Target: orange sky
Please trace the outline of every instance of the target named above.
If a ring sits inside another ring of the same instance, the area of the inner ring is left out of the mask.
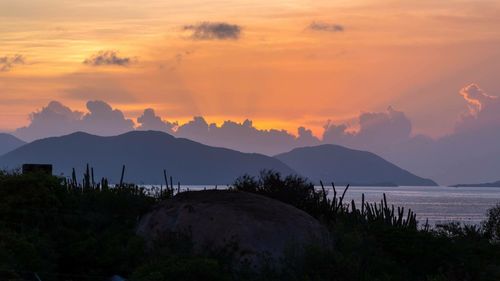
[[[404,112],[412,119],[416,131],[438,136],[450,131],[458,117],[467,108],[457,91],[473,81],[497,96],[500,90],[497,78],[500,69],[500,1],[437,1],[433,0],[405,1],[242,0],[222,1],[189,0],[179,1],[151,0],[0,0],[0,59],[21,55],[25,62],[13,64],[0,73],[0,130],[11,130],[29,123],[28,114],[55,99],[75,109],[85,110],[85,101],[97,99],[106,101],[132,118],[138,117],[144,108],[153,107],[164,119],[184,121],[195,115],[204,115],[208,121],[219,122],[228,119],[239,121],[250,117],[258,128],[284,128],[294,132],[297,127],[304,125],[320,135],[326,120],[353,122],[360,112],[385,110],[389,105]],[[237,39],[194,40],[190,29],[183,28],[204,22],[236,25],[242,29]],[[116,50],[120,58],[131,58],[128,65],[91,66],[83,63],[99,51]],[[312,23],[317,23],[328,28],[310,29]]]

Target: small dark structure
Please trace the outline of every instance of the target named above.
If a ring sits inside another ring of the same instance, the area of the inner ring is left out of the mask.
[[[22,173],[25,174],[37,173],[41,173],[49,175],[52,175],[53,167],[51,164],[23,164],[22,169]]]

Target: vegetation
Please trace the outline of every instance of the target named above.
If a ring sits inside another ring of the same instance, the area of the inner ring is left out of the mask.
[[[279,267],[270,266],[255,272],[249,269],[233,267],[227,255],[223,253],[208,253],[203,256],[193,254],[187,237],[177,236],[155,247],[154,251],[146,253],[143,240],[133,233],[139,217],[159,201],[174,196],[173,188],[149,190],[123,183],[110,189],[105,180],[95,183],[91,168],[87,170],[80,185],[75,175],[69,180],[38,174],[12,174],[0,173],[0,280],[48,280],[107,280],[115,274],[133,280],[352,280],[500,280],[500,205],[490,210],[488,218],[481,226],[466,226],[455,223],[431,228],[418,226],[413,212],[389,206],[385,199],[376,204],[365,202],[358,207],[352,202],[344,202],[344,194],[335,194],[331,200],[325,191],[318,191],[305,179],[295,176],[284,177],[274,172],[263,172],[259,178],[244,176],[236,180],[233,186],[234,190],[258,193],[296,206],[322,221],[331,231],[335,239],[333,251],[310,247],[303,256],[288,255]]]
[[[141,258],[143,243],[141,239],[132,234],[139,215],[148,210],[155,202],[155,198],[147,195],[144,190],[129,186],[123,186],[119,188],[72,188],[57,178],[38,174],[21,175],[17,174],[1,174],[0,179],[0,279],[23,278],[30,280],[35,272],[44,280],[70,280],[101,279],[117,274],[129,275]]]
[[[316,191],[314,185],[305,179],[295,175],[292,175],[282,178],[280,174],[272,171],[263,171],[258,180],[248,175],[238,178],[235,183],[233,188],[239,191],[250,192],[259,194],[279,200],[303,210],[315,217],[321,220],[328,225],[333,225],[339,220],[355,222],[355,223],[368,225],[376,223],[391,226],[416,230],[417,226],[416,215],[409,209],[406,215],[404,208],[397,207],[397,213],[394,206],[388,206],[385,194],[382,201],[378,204],[373,204],[365,201],[363,196],[360,210],[356,206],[354,200],[347,204],[344,201],[345,193],[348,191],[349,185],[344,190],[341,196],[338,196],[334,183],[332,186],[334,192],[332,200],[328,198],[328,194],[322,182],[321,183],[322,188],[321,192]]]
[[[234,183],[234,188],[238,190],[257,193],[277,199],[293,205],[307,212],[324,222],[330,229],[336,240],[333,252],[316,252],[303,262],[301,266],[289,267],[301,270],[292,276],[300,276],[310,280],[500,280],[500,244],[498,239],[500,232],[500,204],[489,211],[488,218],[481,227],[452,223],[431,228],[427,224],[419,228],[414,214],[410,209],[405,213],[403,209],[388,205],[385,196],[379,204],[364,202],[358,209],[354,202],[343,203],[345,192],[339,197],[332,183],[334,192],[333,199],[329,200],[325,189],[318,192],[311,183],[297,176],[282,177],[274,172],[264,171],[258,179],[248,176],[241,177]],[[295,280],[287,275],[288,280]]]

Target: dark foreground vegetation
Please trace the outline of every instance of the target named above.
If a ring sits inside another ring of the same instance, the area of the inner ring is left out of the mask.
[[[87,172],[81,185],[76,182],[76,177],[67,181],[40,174],[23,175],[0,173],[0,280],[108,280],[116,274],[130,280],[147,281],[176,280],[430,280],[500,280],[500,205],[490,210],[487,220],[480,226],[466,226],[455,223],[431,228],[419,227],[412,212],[388,205],[385,199],[375,204],[364,202],[360,207],[351,202],[344,202],[342,194],[334,194],[333,200],[329,200],[325,192],[315,190],[313,185],[303,178],[291,176],[285,178],[274,172],[263,172],[259,179],[246,176],[237,179],[233,186],[234,190],[258,193],[294,205],[320,220],[329,227],[335,240],[333,251],[310,246],[303,256],[289,256],[278,266],[270,265],[257,271],[232,266],[227,253],[208,253],[204,255],[193,255],[188,237],[179,236],[156,247],[154,251],[145,251],[144,241],[133,233],[138,219],[156,203],[173,195],[173,188],[151,192],[133,185],[122,184],[118,187],[109,188],[104,180],[97,185]]]

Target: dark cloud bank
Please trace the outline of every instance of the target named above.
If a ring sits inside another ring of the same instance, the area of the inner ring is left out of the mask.
[[[152,130],[163,131],[179,137],[188,138],[209,145],[229,148],[245,152],[255,152],[272,155],[288,151],[296,147],[311,146],[327,143],[332,143],[373,152],[418,175],[431,178],[442,184],[494,181],[499,180],[500,160],[500,100],[495,96],[487,94],[477,85],[471,84],[460,91],[468,107],[457,123],[454,133],[436,140],[423,135],[413,135],[412,130],[412,123],[405,114],[390,107],[385,112],[371,112],[359,114],[359,129],[353,132],[348,125],[327,123],[321,139],[313,136],[310,130],[300,127],[295,135],[283,130],[261,130],[254,127],[252,121],[246,120],[242,122],[226,121],[220,126],[206,121],[203,117],[199,116],[184,124],[165,120],[158,116],[153,109],[146,109],[136,122],[126,118],[122,112],[101,101],[88,101],[86,113],[75,111],[58,102],[52,102],[40,110],[30,115],[31,121],[30,125],[16,130],[14,134],[20,138],[28,141],[50,136],[57,136],[79,131],[84,131],[94,134],[107,136],[120,134],[133,130]]]

